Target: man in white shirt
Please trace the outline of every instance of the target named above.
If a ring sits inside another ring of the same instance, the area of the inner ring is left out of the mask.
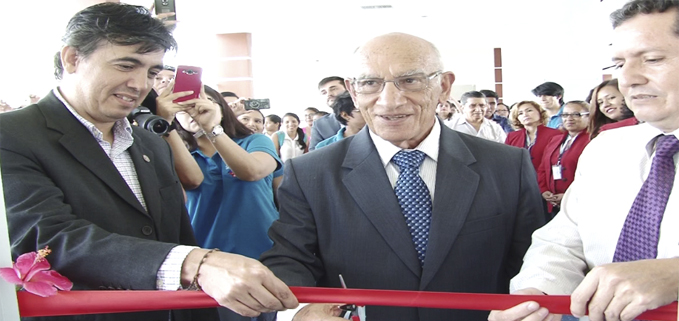
[[[679,287],[679,194],[671,192],[679,184],[675,178],[678,145],[676,138],[679,128],[679,35],[676,24],[679,13],[679,1],[634,0],[612,14],[614,61],[619,70],[619,87],[635,116],[645,124],[604,132],[589,144],[581,156],[575,179],[562,201],[562,210],[549,224],[534,233],[532,245],[525,257],[521,272],[511,281],[512,292],[518,294],[532,294],[571,295],[571,313],[581,318],[588,308],[590,320],[632,320],[645,311],[676,301]],[[555,320],[559,318],[534,302],[526,302],[504,311],[493,311],[488,320]],[[630,253],[649,248],[636,258],[626,257]]]
[[[465,92],[461,97],[462,109],[462,114],[458,116],[447,125],[454,130],[467,134],[483,138],[500,143],[504,143],[507,135],[501,126],[496,123],[485,118],[485,114],[488,107],[486,97],[483,93],[476,91]]]

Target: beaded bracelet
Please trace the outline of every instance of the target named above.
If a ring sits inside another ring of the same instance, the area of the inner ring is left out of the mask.
[[[202,290],[201,286],[198,284],[198,280],[200,269],[205,261],[206,261],[209,255],[210,254],[216,251],[220,250],[216,248],[210,250],[206,252],[199,263],[198,267],[197,268],[196,273],[192,281],[187,289],[188,290]]]

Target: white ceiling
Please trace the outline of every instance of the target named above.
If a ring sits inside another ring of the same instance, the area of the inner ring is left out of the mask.
[[[332,1],[298,0],[176,0],[179,24],[176,33],[178,39],[207,39],[213,34],[236,32],[251,32],[260,45],[255,55],[282,55],[281,60],[319,62],[317,74],[336,73],[323,63],[343,56],[365,40],[377,34],[398,31],[418,35],[435,43],[442,52],[464,65],[464,52],[469,51],[472,55],[481,48],[503,47],[509,54],[519,55],[522,50],[539,52],[544,55],[560,51],[577,49],[594,51],[591,58],[602,62],[595,65],[603,67],[608,59],[596,51],[604,51],[610,29],[607,16],[613,10],[621,6],[626,0],[501,0],[354,0]],[[0,77],[0,98],[24,93],[21,86],[50,86],[51,55],[61,46],[59,39],[69,18],[86,3],[97,0],[13,0],[0,3],[0,41],[3,45],[2,62],[6,75],[11,73],[14,77]],[[180,52],[201,51],[192,43],[182,46],[180,41]],[[150,7],[151,0],[130,0],[125,2]],[[556,55],[559,63],[567,62],[568,54]],[[385,9],[363,9],[364,6],[392,6]],[[486,86],[469,75],[468,82]],[[582,42],[583,48],[572,47]]]

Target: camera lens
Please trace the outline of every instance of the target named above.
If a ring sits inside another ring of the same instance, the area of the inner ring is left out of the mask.
[[[161,118],[161,117],[156,116],[152,116],[147,120],[145,124],[142,125],[142,127],[158,135],[163,135],[167,133],[169,129],[170,125],[166,120]]]
[[[171,129],[171,124],[161,117],[153,114],[149,108],[141,106],[131,112],[128,118],[131,122],[136,122],[138,126],[158,135],[166,135]]]

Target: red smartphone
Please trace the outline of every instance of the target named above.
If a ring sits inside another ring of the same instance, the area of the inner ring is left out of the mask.
[[[174,78],[175,83],[173,92],[193,91],[193,94],[179,98],[173,101],[176,103],[193,99],[198,98],[201,90],[202,82],[201,83],[202,68],[198,67],[192,66],[179,65],[176,70],[175,80]]]

